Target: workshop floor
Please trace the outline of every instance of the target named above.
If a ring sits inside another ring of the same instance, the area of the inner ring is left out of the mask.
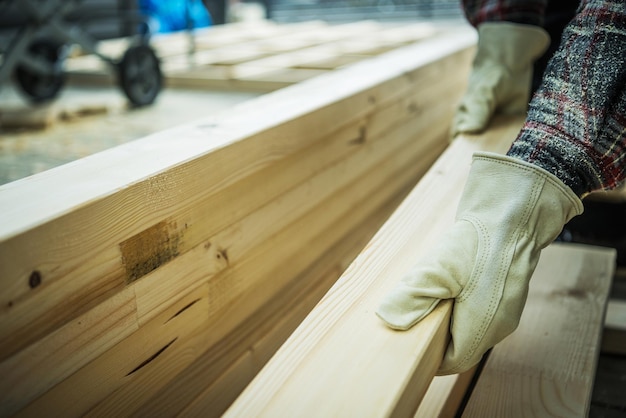
[[[153,106],[136,109],[129,108],[122,93],[116,89],[92,87],[68,87],[63,90],[59,99],[50,105],[37,108],[30,107],[11,86],[2,86],[0,93],[0,184],[4,184],[72,161],[164,129],[227,110],[237,104],[259,95],[258,93],[164,89]]]
[[[129,109],[121,93],[115,89],[99,88],[69,87],[64,90],[60,99],[50,107],[35,109],[28,107],[20,96],[12,88],[4,86],[0,92],[0,185],[29,176],[152,133],[216,113],[226,111],[236,105],[259,95],[255,93],[181,90],[165,89],[154,106],[138,109]],[[602,354],[599,360],[590,414],[590,418],[613,418],[626,417],[626,356]],[[612,297],[626,299],[626,270],[622,267],[616,276]]]

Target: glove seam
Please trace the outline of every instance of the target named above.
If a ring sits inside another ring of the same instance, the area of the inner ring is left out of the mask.
[[[496,278],[496,291],[491,293],[488,309],[484,311],[489,315],[483,318],[489,321],[480,321],[481,325],[471,342],[470,347],[463,359],[452,369],[445,371],[454,373],[457,370],[462,370],[469,361],[471,360],[480,344],[483,341],[487,331],[491,325],[498,310],[499,304],[503,298],[506,285],[506,273],[510,269],[515,253],[515,246],[512,244],[518,243],[521,232],[521,226],[527,223],[533,209],[536,205],[540,195],[540,190],[544,187],[545,182],[548,178],[540,173],[535,172],[529,167],[519,166],[512,162],[499,160],[496,162],[506,165],[515,166],[532,173],[538,175],[538,181],[533,183],[530,194],[533,198],[528,200],[524,207],[523,214],[513,229],[514,232],[506,242],[504,246],[510,254],[505,261],[501,256]],[[472,289],[465,294],[461,301],[457,296],[457,302],[463,302],[475,290],[477,281],[473,272],[469,279],[472,283]],[[470,215],[462,218],[473,218],[483,226],[480,220]],[[486,254],[486,251],[481,251],[479,242],[479,251]],[[494,160],[487,158],[475,157],[481,159]],[[461,293],[464,294],[466,289],[464,288]],[[471,222],[475,227],[475,223]]]

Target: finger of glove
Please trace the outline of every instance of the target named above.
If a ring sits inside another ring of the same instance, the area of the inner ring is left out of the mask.
[[[458,107],[454,118],[452,131],[454,136],[463,133],[480,133],[486,128],[494,112],[495,108],[494,103],[489,94],[480,94],[480,90],[472,93],[470,97],[465,97]]]
[[[451,338],[442,362],[438,371],[437,375],[445,375],[461,373],[469,369],[479,362],[487,351],[513,332],[518,324],[526,297],[526,292],[522,290],[511,295],[505,294],[500,302],[497,315],[492,316],[487,312],[485,299],[479,293],[467,300],[460,301],[456,300],[453,310],[450,328]]]
[[[433,310],[441,299],[419,295],[419,290],[405,285],[402,282],[386,295],[376,313],[390,328],[398,330],[407,330],[420,321]]]
[[[384,297],[376,313],[391,329],[406,330],[412,327],[432,311],[441,299],[455,298],[461,291],[466,280],[470,277],[474,262],[476,251],[476,235],[472,226],[464,221],[456,224],[442,238],[438,244],[419,262],[409,271],[405,274],[395,287]]]

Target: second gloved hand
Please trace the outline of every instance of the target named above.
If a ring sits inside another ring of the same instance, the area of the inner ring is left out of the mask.
[[[454,374],[467,370],[477,363],[486,351],[512,332],[517,326],[526,300],[529,280],[538,262],[540,251],[557,237],[565,223],[574,216],[582,213],[583,207],[579,198],[555,176],[531,164],[509,157],[486,153],[476,153],[471,170],[458,208],[456,222],[436,246],[406,274],[393,290],[384,297],[377,313],[390,328],[401,330],[408,329],[425,317],[443,299],[455,299],[450,329],[451,339],[438,374]]]
[[[526,111],[530,96],[533,64],[546,50],[550,42],[549,34],[541,27],[505,22],[490,22],[481,24],[478,28],[478,40],[477,51],[470,75],[467,90],[458,107],[452,125],[452,136],[462,133],[475,133],[483,131],[494,113],[522,113]]]

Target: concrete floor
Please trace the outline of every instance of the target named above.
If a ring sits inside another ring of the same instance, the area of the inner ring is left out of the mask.
[[[152,106],[137,109],[129,108],[123,95],[118,89],[95,87],[66,87],[56,101],[47,106],[36,108],[30,107],[12,86],[2,86],[0,93],[0,184],[4,184],[54,167],[147,135],[151,133],[192,121],[216,113],[226,111],[236,105],[259,95],[258,93],[164,89]],[[48,126],[40,126],[48,119]],[[81,112],[91,114],[81,116]],[[26,123],[22,119],[32,119]]]

